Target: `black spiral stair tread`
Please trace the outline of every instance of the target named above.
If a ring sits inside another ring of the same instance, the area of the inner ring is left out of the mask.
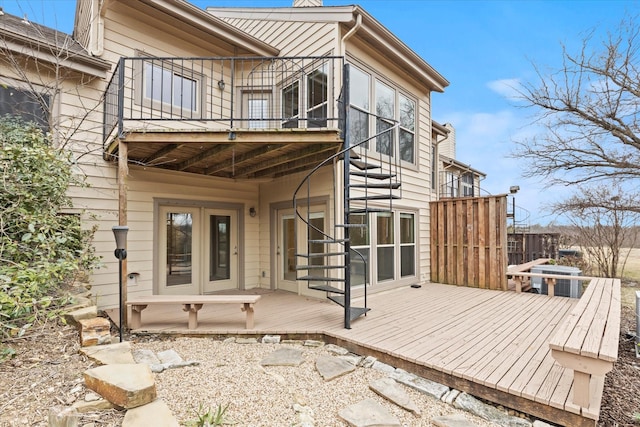
[[[295,255],[296,257],[309,258],[317,258],[333,256],[339,256],[344,255],[347,253],[345,252],[331,252],[329,253],[319,253],[301,254],[299,253]]]
[[[346,281],[342,278],[333,277],[317,276],[308,275],[306,276],[298,277],[297,280],[308,281],[329,282],[342,282]]]
[[[353,188],[377,189],[398,189],[401,187],[401,183],[397,182],[393,182],[391,183],[379,183],[357,184],[351,184],[350,187]]]
[[[382,166],[363,161],[352,159],[351,158],[350,163],[350,164],[356,167],[361,170],[378,169]]]
[[[386,195],[371,195],[360,197],[354,197],[350,198],[350,201],[358,201],[377,200],[394,200],[401,199],[401,197],[396,195],[388,194],[384,194]]]
[[[299,271],[306,270],[328,270],[339,269],[343,269],[346,267],[343,265],[299,265],[294,268]]]
[[[328,285],[311,285],[310,284],[309,289],[327,292],[338,294],[344,294],[344,290]]]
[[[351,170],[350,175],[369,178],[373,179],[377,179],[381,180],[386,179],[390,179],[396,177],[396,174],[392,173],[376,173],[364,171],[352,171]]]

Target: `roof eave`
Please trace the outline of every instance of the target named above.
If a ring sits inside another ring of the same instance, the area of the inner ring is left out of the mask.
[[[71,70],[101,78],[106,77],[106,72],[111,69],[111,64],[103,60],[75,52],[24,36],[24,35],[4,30],[0,30],[0,36],[4,41],[4,48],[14,53],[35,58],[39,60],[58,65]]]
[[[365,31],[378,40],[391,52],[406,63],[420,78],[429,83],[432,90],[439,92],[444,92],[445,87],[449,86],[449,81],[439,73],[419,55],[410,48],[396,36],[374,18],[360,6],[354,6],[354,12],[362,15],[363,28],[359,31]]]
[[[166,13],[175,18],[187,22],[191,25],[216,36],[235,46],[241,46],[257,55],[264,56],[276,56],[280,53],[278,49],[236,28],[222,20],[186,1],[178,0],[138,0]],[[130,6],[135,7],[136,2],[127,2]]]

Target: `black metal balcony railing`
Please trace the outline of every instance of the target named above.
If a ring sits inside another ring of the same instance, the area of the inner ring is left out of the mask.
[[[342,85],[340,80],[343,57],[322,57],[242,58],[172,58],[140,57],[120,59],[104,94],[103,141],[107,142],[117,128],[117,136],[122,136],[128,125],[140,130],[142,121],[146,130],[155,125],[166,129],[167,125],[159,125],[159,121],[172,121],[181,123],[177,128],[184,130],[215,128],[244,129],[311,128],[339,128],[337,101]]]

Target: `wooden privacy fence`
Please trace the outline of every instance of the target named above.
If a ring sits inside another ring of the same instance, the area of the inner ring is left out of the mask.
[[[431,281],[440,283],[500,290],[507,290],[507,278],[505,274],[507,267],[507,202],[506,195],[470,198],[455,198],[430,202],[431,222]]]

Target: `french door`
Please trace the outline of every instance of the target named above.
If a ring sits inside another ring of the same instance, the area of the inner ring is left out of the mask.
[[[159,280],[158,294],[199,294],[238,288],[238,226],[237,211],[231,210],[209,209],[194,207],[161,206],[159,211],[158,262],[159,267],[157,276]]]
[[[307,215],[306,209],[299,208],[303,217],[308,218],[313,228],[308,232],[307,227],[295,214],[293,209],[284,209],[278,210],[278,215],[276,259],[276,287],[280,289],[300,294],[308,294],[306,286],[302,287],[296,279],[297,274],[296,267],[297,262],[304,263],[303,258],[296,259],[296,246],[299,253],[307,253],[307,238],[319,240],[324,238],[321,232],[325,230],[325,205],[312,207]],[[324,253],[324,243],[312,243],[308,249],[313,253]],[[320,265],[325,262],[324,258],[310,258],[307,262]],[[313,270],[311,274],[319,275],[326,274],[322,270]],[[306,270],[302,270],[302,275],[307,274]]]

